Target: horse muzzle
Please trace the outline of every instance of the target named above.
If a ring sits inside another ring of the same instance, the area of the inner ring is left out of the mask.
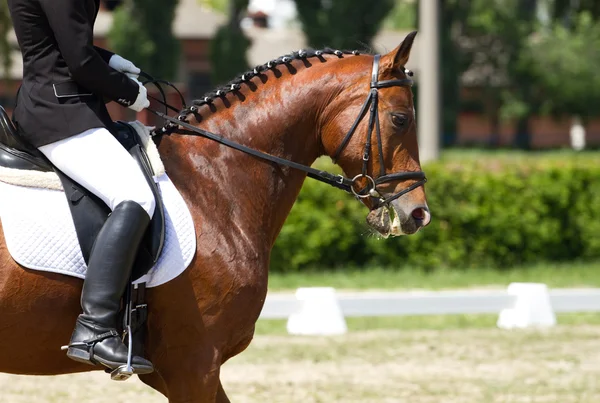
[[[394,236],[409,235],[417,233],[420,229],[428,225],[432,219],[427,205],[405,205],[405,203],[401,203],[397,200],[395,200],[388,204],[382,205],[372,210],[367,217],[367,222],[370,227],[374,229],[381,235],[386,238],[390,236]]]

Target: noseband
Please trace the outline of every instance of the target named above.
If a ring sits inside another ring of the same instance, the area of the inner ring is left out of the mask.
[[[426,183],[425,173],[421,171],[392,173],[386,174],[378,110],[378,89],[396,86],[412,86],[414,82],[410,78],[395,80],[378,81],[379,72],[380,54],[374,56],[374,60],[369,94],[357,118],[337,149],[333,159],[335,163],[354,134],[369,108],[370,113],[367,136],[363,157],[362,173],[351,179],[340,175],[336,175],[264,153],[250,148],[189,124],[186,120],[186,114],[182,113],[176,118],[171,117],[164,113],[148,108],[149,111],[168,122],[165,127],[153,131],[151,136],[156,137],[173,133],[205,137],[224,145],[262,159],[303,171],[310,177],[353,194],[359,199],[372,198],[374,208],[388,204],[394,200]],[[418,180],[406,188],[390,196],[385,197],[378,191],[377,186],[388,182],[406,180]],[[374,130],[376,134],[380,165],[380,175],[375,179],[367,174],[368,166],[372,152],[372,134]],[[156,80],[146,73],[142,73],[148,80],[143,84],[152,83],[158,87],[163,96],[163,101],[152,98],[171,110],[177,110],[166,103],[166,96],[160,85],[161,83],[177,89],[170,83],[162,80]],[[362,179],[367,179],[367,187],[360,190],[356,189],[357,182]],[[190,109],[191,113],[197,113],[197,107],[193,105]],[[185,101],[182,95],[177,91],[180,95],[185,109]],[[185,130],[179,129],[182,126]]]

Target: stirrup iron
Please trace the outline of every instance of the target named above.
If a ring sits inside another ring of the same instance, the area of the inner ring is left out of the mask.
[[[115,381],[126,381],[134,374],[134,370],[131,364],[132,363],[133,349],[133,339],[131,323],[132,323],[133,299],[132,301],[132,287],[131,282],[129,282],[126,290],[125,299],[126,303],[125,310],[125,334],[128,338],[127,349],[128,347],[127,364],[122,365],[111,372],[111,379]]]
[[[121,366],[117,368],[111,372],[111,379],[117,381],[126,381],[134,374],[134,370],[131,364],[132,360],[133,346],[133,340],[130,322],[131,318],[130,311],[131,307],[130,298],[127,305],[127,309],[128,323],[126,332],[128,337],[128,351],[127,364]]]

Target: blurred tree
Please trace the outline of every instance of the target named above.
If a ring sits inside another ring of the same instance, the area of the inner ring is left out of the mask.
[[[537,0],[506,0],[491,2],[483,0],[471,1],[468,22],[465,31],[466,43],[463,48],[467,53],[471,63],[469,67],[475,77],[475,81],[483,88],[486,100],[486,113],[492,125],[493,137],[489,140],[492,146],[498,145],[499,123],[501,119],[516,120],[516,131],[514,135],[514,146],[525,149],[530,148],[529,118],[536,110],[532,92],[533,86],[531,66],[520,58],[526,50],[528,39],[537,27]]]
[[[114,51],[133,62],[143,70],[158,78],[172,80],[176,78],[179,61],[180,49],[179,42],[173,35],[172,27],[178,0],[125,0],[114,12],[114,21],[108,36],[110,46]]]
[[[464,78],[471,84],[483,89],[483,109],[490,121],[493,135],[489,144],[496,147],[499,143],[499,127],[502,120],[516,120],[514,145],[519,148],[530,149],[529,117],[540,112],[556,114],[576,114],[585,118],[594,113],[595,94],[599,94],[593,72],[599,61],[597,54],[597,29],[592,21],[600,21],[600,2],[593,0],[500,0],[491,2],[486,0],[440,0],[442,9],[441,34],[442,61],[445,146],[452,144],[454,140],[452,133],[456,133],[456,118],[460,110],[460,80]],[[550,28],[546,30],[541,29],[540,6],[547,6],[550,16]],[[563,85],[566,76],[578,77],[577,81],[583,85]],[[586,12],[587,17],[580,18],[581,12]]]
[[[461,111],[460,94],[462,73],[469,67],[469,60],[459,47],[460,41],[465,31],[470,8],[470,0],[440,0],[440,49],[441,53],[440,58],[441,69],[442,117],[442,147],[446,148],[455,144],[458,130],[457,123],[458,117]]]
[[[441,9],[440,36],[442,75],[443,134],[442,144],[444,148],[456,143],[457,119],[463,107],[460,91],[464,84],[482,89],[482,109],[490,121],[494,135],[490,140],[491,145],[497,145],[499,128],[501,119],[517,119],[519,123],[515,138],[522,148],[528,148],[528,132],[527,128],[528,116],[532,111],[528,106],[530,86],[529,71],[517,62],[529,36],[534,30],[536,18],[536,0],[500,0],[491,2],[487,0],[439,0]]]
[[[12,63],[11,52],[11,48],[8,40],[8,36],[12,28],[12,24],[8,6],[6,1],[2,1],[0,4],[0,58],[1,58],[0,62],[2,66],[2,72],[1,76],[5,79],[9,79],[10,70]]]
[[[396,2],[392,0],[367,1],[363,0],[295,0],[298,12],[298,16],[308,40],[309,45],[315,48],[331,47],[341,49],[355,49],[370,45],[373,38],[377,33],[384,19],[393,8]]]
[[[229,0],[198,0],[200,4],[201,4],[211,9],[219,12],[223,14],[227,13],[228,11],[229,4]]]
[[[395,5],[384,20],[383,26],[388,29],[403,30],[410,30],[416,28],[418,1],[411,0],[396,0]]]
[[[247,71],[249,67],[246,54],[251,42],[244,34],[241,28],[240,23],[244,13],[248,6],[250,0],[229,0],[228,7],[228,23],[220,28],[211,42],[210,49],[212,68],[212,80],[213,84],[221,84],[226,82],[243,72]]]
[[[112,11],[118,7],[121,4],[122,0],[104,0],[104,4],[105,6],[108,10]]]
[[[592,18],[596,21],[600,19],[600,2],[597,0],[579,0],[575,1],[571,0],[545,0],[549,2],[552,7],[552,17],[554,21],[562,23],[567,27],[577,24],[578,14],[586,10]]]
[[[590,11],[585,11],[570,16],[569,24],[565,24],[565,19],[559,16],[549,29],[542,32],[534,39],[530,43],[528,50],[522,56],[526,63],[531,66],[535,75],[539,93],[540,110],[544,113],[558,117],[571,116],[578,116],[585,120],[591,117],[600,115],[600,77],[597,71],[600,64],[600,24],[597,20],[599,16]]]

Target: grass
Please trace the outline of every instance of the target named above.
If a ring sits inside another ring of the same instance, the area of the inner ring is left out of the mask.
[[[320,337],[258,336],[245,353],[235,358],[223,368],[223,384],[233,401],[254,402],[389,402],[434,403],[531,402],[594,403],[600,401],[598,337],[600,326],[561,326],[546,330],[504,331],[498,329],[384,330],[350,333],[344,336]]]
[[[585,263],[543,264],[534,266],[518,267],[503,271],[483,268],[479,269],[457,270],[441,270],[430,272],[409,269],[397,270],[378,268],[374,268],[363,270],[334,271],[328,270],[284,274],[272,272],[269,276],[269,292],[294,291],[297,287],[316,286],[329,286],[337,289],[354,290],[399,290],[422,289],[440,290],[449,289],[482,288],[506,288],[510,282],[540,282],[545,283],[551,288],[586,287],[600,287],[600,262]]]
[[[519,402],[542,403],[597,403],[600,399],[600,351],[598,344],[600,325],[572,325],[540,330],[505,331],[495,328],[458,328],[415,330],[405,329],[358,331],[331,337],[304,337],[281,335],[259,335],[243,353],[227,362],[221,370],[222,385],[232,401],[240,403],[337,403],[393,403],[514,403]],[[0,402],[5,403],[62,403],[79,402],[100,403],[106,401],[125,403],[140,401],[147,403],[166,403],[167,399],[145,387],[135,377],[127,382],[114,382],[103,372],[52,377],[29,377],[0,374]],[[194,380],[189,390],[199,382]]]
[[[427,330],[432,330],[487,329],[494,329],[498,318],[496,314],[467,314],[463,315],[442,315],[408,316],[370,317],[347,317],[346,322],[349,333],[377,330],[400,330],[404,331]],[[569,313],[557,314],[557,323],[561,326],[600,325],[600,312],[598,313]],[[286,326],[287,320],[260,320],[256,323],[256,335],[283,335],[287,334]]]

